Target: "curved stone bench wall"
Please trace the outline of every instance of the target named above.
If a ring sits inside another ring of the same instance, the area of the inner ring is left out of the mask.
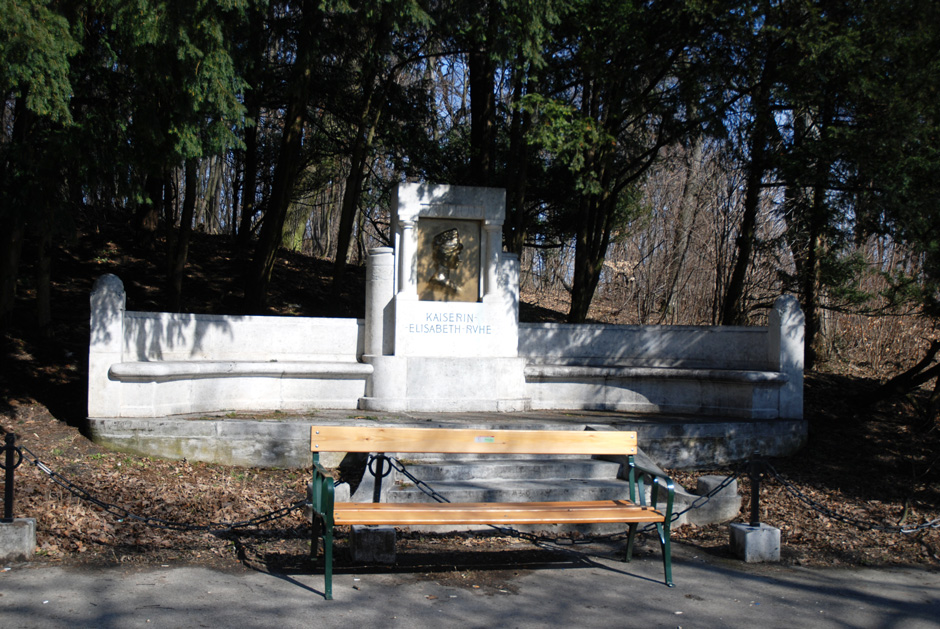
[[[761,419],[802,419],[803,341],[803,316],[795,297],[783,296],[774,304],[767,327],[704,326],[631,326],[592,324],[519,324],[519,354],[528,361],[525,371],[526,389],[532,409],[569,409],[707,415]]]
[[[89,360],[89,418],[146,418],[208,412],[337,409],[369,409],[376,390],[396,400],[396,411],[600,410],[716,416],[751,419],[802,419],[802,314],[794,297],[779,298],[765,327],[644,326],[541,324],[519,324],[518,358],[502,358],[501,368],[513,371],[478,374],[455,365],[454,381],[460,385],[426,391],[397,385],[403,369],[382,369],[363,357],[367,323],[356,319],[198,315],[126,311],[123,285],[115,275],[100,277],[91,296],[92,315]],[[503,382],[516,383],[522,396],[498,395]],[[410,357],[439,376],[442,369],[430,358]],[[460,397],[461,390],[491,389],[490,396]],[[511,403],[481,406],[489,398],[512,398]],[[431,393],[439,397],[429,409],[421,406]]]
[[[91,297],[91,333],[89,353],[89,417],[150,418],[170,415],[227,411],[253,411],[333,409],[356,408],[373,370],[371,365],[360,362],[364,335],[362,320],[321,318],[204,315],[125,311],[124,284],[114,275],[104,275],[97,281]]]

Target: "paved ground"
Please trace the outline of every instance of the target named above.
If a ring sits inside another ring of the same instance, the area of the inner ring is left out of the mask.
[[[0,573],[0,626],[5,629],[43,627],[279,627],[486,627],[649,627],[872,628],[911,629],[940,627],[940,572],[917,569],[813,569],[750,564],[702,555],[696,549],[675,544],[675,589],[664,587],[658,552],[626,564],[595,558],[565,560],[551,565],[508,570],[504,582],[475,589],[471,572],[466,583],[451,567],[435,575],[419,571],[384,573],[369,569],[339,571],[334,580],[334,601],[322,599],[323,578],[318,574],[276,575],[259,572],[222,572],[201,568],[159,567],[144,569],[69,570],[25,564],[10,566]]]

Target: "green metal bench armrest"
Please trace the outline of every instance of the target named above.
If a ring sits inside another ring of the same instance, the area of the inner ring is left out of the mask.
[[[667,523],[671,521],[675,496],[675,485],[673,480],[661,472],[640,466],[634,460],[632,455],[628,457],[630,498],[635,504],[646,505],[645,477],[650,477],[652,485],[650,499],[652,508],[659,509],[659,493],[661,486],[666,492],[666,502],[664,515]]]
[[[324,523],[328,526],[332,526],[333,522],[335,487],[335,481],[328,473],[326,469],[315,459],[313,465],[312,502],[312,508],[315,514],[324,519]]]

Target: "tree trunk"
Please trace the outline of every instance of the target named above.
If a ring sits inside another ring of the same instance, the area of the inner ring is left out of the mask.
[[[871,397],[871,402],[880,401],[898,395],[903,395],[929,381],[929,377],[925,379],[924,374],[935,370],[938,366],[930,367],[940,350],[940,341],[933,340],[923,358],[915,365],[904,372],[895,376],[875,390]]]
[[[610,240],[616,212],[617,198],[612,179],[613,154],[605,147],[601,146],[587,151],[584,172],[594,172],[600,192],[593,194],[581,193],[581,209],[576,238],[571,303],[567,319],[568,323],[584,323],[600,277]],[[600,88],[592,77],[586,77],[582,85],[583,95],[582,114],[597,121],[609,130],[617,128],[619,123],[613,118],[609,118],[601,106],[603,100]],[[616,100],[607,95],[607,102]]]
[[[469,56],[470,115],[471,119],[470,174],[470,184],[478,186],[494,186],[496,134],[496,102],[494,89],[495,79],[495,67],[490,55],[490,45],[495,39],[494,27],[497,21],[492,13],[496,10],[493,2],[489,1],[481,9],[485,10],[485,27],[476,32]]]
[[[22,195],[14,179],[16,164],[5,161],[0,172],[0,199],[3,199],[6,206],[2,208],[3,225],[0,231],[0,329],[6,329],[11,325],[15,305],[19,266],[26,229],[26,214],[22,205],[15,202],[14,197]],[[32,125],[33,114],[26,107],[26,94],[16,99],[14,106],[14,118],[10,139],[9,154],[13,154],[18,150],[28,155],[31,151],[29,137]],[[28,156],[21,159],[28,164]]]
[[[613,193],[605,191],[600,198],[589,199],[584,203],[586,207],[580,222],[576,239],[574,274],[571,295],[571,303],[567,319],[568,323],[581,323],[585,321],[597,287],[610,241],[615,207],[615,198]]]
[[[755,120],[750,140],[750,160],[747,179],[742,222],[737,240],[737,254],[731,277],[725,294],[720,322],[721,325],[740,325],[746,322],[746,314],[744,305],[746,276],[749,269],[755,241],[757,220],[761,198],[763,177],[767,166],[767,146],[771,133],[771,126],[774,122],[770,105],[771,63],[769,59],[765,64],[754,98]]]
[[[51,286],[53,235],[53,216],[47,202],[43,202],[37,211],[41,213],[39,220],[35,223],[33,228],[36,232],[36,267],[35,271],[36,279],[36,326],[40,336],[48,337],[52,320],[51,299]]]
[[[530,123],[530,114],[517,107],[513,107],[510,131],[510,142],[507,169],[510,174],[506,183],[507,189],[507,219],[504,225],[504,239],[507,251],[522,256],[525,237],[525,204],[528,168],[528,148],[525,135]],[[513,91],[513,104],[520,103],[525,91],[525,70],[517,69],[515,73]]]
[[[19,264],[25,232],[25,225],[21,214],[14,209],[11,216],[7,217],[0,232],[0,272],[0,329],[7,329],[12,322],[12,317],[15,303]]]
[[[371,97],[370,102],[363,110],[352,151],[350,175],[347,180],[342,200],[337,241],[337,249],[334,264],[332,290],[337,295],[344,285],[344,275],[352,233],[352,229],[358,210],[365,174],[365,169],[381,110],[377,107],[373,114],[374,118],[371,123],[365,118],[370,115]]]
[[[672,251],[667,267],[665,293],[659,323],[661,324],[674,313],[676,306],[676,297],[680,277],[691,241],[692,231],[697,211],[697,196],[700,188],[701,164],[703,149],[703,141],[701,137],[696,137],[690,152],[686,156],[685,178],[682,193],[673,228]]]
[[[222,181],[226,162],[218,155],[214,155],[208,161],[208,172],[206,190],[203,200],[206,233],[217,234],[221,232],[220,200]]]
[[[828,252],[828,242],[825,231],[828,222],[826,198],[829,187],[830,162],[824,155],[817,155],[814,171],[814,182],[813,201],[808,223],[809,227],[807,261],[803,281],[803,309],[805,317],[805,329],[804,362],[806,370],[813,370],[818,360],[822,341],[821,324],[820,292],[823,280],[822,273],[822,264]],[[819,142],[825,151],[833,116],[831,99],[826,97],[821,114]]]
[[[198,192],[197,184],[199,167],[197,158],[186,159],[185,170],[185,183],[184,196],[178,231],[168,251],[168,306],[171,312],[177,312],[181,311],[182,293],[182,285],[185,267],[188,257],[188,250],[192,232],[192,227]]]
[[[237,242],[244,247],[248,246],[251,237],[253,220],[256,210],[257,179],[259,165],[258,142],[258,128],[260,124],[261,108],[261,86],[262,78],[256,66],[252,66],[248,78],[250,85],[245,97],[246,115],[253,123],[244,129],[244,139],[245,145],[243,171],[243,182],[241,198],[241,214],[237,229]],[[250,22],[249,47],[254,52],[253,58],[259,60],[264,57],[264,21],[262,13],[258,12]]]
[[[159,224],[159,217],[162,207],[162,196],[164,188],[164,183],[162,173],[150,173],[144,186],[147,198],[139,204],[134,216],[133,226],[137,242],[148,249],[153,247],[156,238],[156,234]]]
[[[332,288],[334,294],[339,294],[344,284],[344,272],[347,261],[352,232],[359,206],[366,167],[375,133],[382,111],[381,106],[375,107],[375,96],[378,89],[377,84],[386,49],[390,40],[393,12],[393,5],[385,4],[383,11],[365,58],[362,76],[362,94],[356,132],[351,153],[351,166],[342,201],[339,228],[337,238],[337,250],[334,263]]]
[[[258,134],[257,125],[260,112],[260,102],[256,98],[249,106],[248,115],[255,120],[256,124],[245,129],[245,152],[243,172],[243,182],[241,198],[241,214],[237,234],[237,241],[243,246],[247,246],[251,237],[253,220],[256,210],[257,178],[259,164],[258,155]]]
[[[312,2],[304,2],[297,56],[284,121],[284,125],[269,203],[262,224],[254,256],[249,271],[245,294],[246,306],[250,312],[263,313],[266,308],[267,291],[281,239],[285,220],[299,168],[306,109],[312,93],[315,62],[314,45],[316,41],[315,28],[319,15]]]

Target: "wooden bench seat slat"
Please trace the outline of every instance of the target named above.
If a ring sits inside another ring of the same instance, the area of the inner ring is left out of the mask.
[[[414,507],[433,509],[447,509],[459,505],[465,508],[509,510],[516,508],[553,508],[562,505],[572,508],[596,508],[602,506],[608,506],[615,508],[632,507],[637,505],[628,500],[593,500],[589,501],[555,501],[533,502],[481,502],[457,503],[417,502],[384,503],[364,502],[336,502],[334,508],[339,509],[369,510],[406,509]]]
[[[398,525],[473,524],[538,524],[654,522],[662,522],[664,518],[662,513],[650,507],[639,506],[626,501],[594,501],[581,503],[411,503],[336,503],[334,511],[334,522],[338,525],[377,525],[381,524]]]
[[[636,454],[637,442],[635,432],[621,431],[488,430],[484,429],[445,429],[394,427],[317,426],[312,430],[311,452],[451,453],[486,454],[577,454],[590,455],[613,454]]]

